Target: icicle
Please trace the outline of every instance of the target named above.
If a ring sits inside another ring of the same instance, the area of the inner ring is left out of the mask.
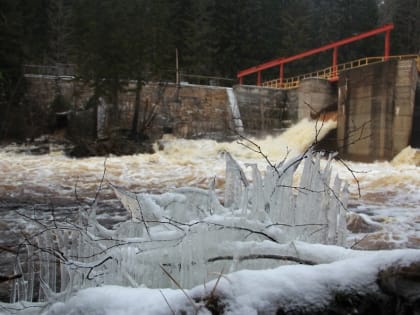
[[[251,209],[250,218],[258,220],[262,222],[266,221],[268,214],[265,210],[266,210],[266,200],[264,192],[263,182],[262,179],[261,174],[256,164],[248,164],[245,166],[252,167],[252,185],[249,185],[249,189],[250,197],[249,195]]]
[[[336,207],[340,208],[339,201],[335,199],[335,195],[337,199],[341,186],[341,181],[337,176],[335,179],[334,184],[332,190],[333,188],[334,195],[332,200],[330,200],[327,210],[328,234],[326,243],[329,244],[336,244],[337,242],[338,224],[339,214]]]
[[[40,249],[39,256],[40,263],[39,278],[48,286],[50,282],[50,259],[49,254],[41,250]],[[38,248],[42,249],[45,248],[52,248],[48,238],[47,239],[45,234],[46,233],[42,234],[38,237]],[[45,292],[40,285],[39,292],[39,300],[42,301],[46,300]]]
[[[345,183],[342,188],[340,196],[341,200],[341,204],[339,208],[337,230],[337,245],[342,246],[344,246],[346,242],[347,232],[348,232],[347,228],[346,215],[348,201],[349,195],[349,188],[348,183]]]
[[[64,256],[64,257],[68,257],[68,246],[69,242],[68,237],[69,232],[65,230],[58,234],[58,245],[62,252]],[[69,276],[64,264],[62,263],[64,262],[60,262],[60,292],[64,292],[69,282]]]
[[[242,169],[236,161],[232,157],[229,152],[224,152],[226,163],[226,173],[225,190],[225,194],[224,203],[225,207],[230,208],[236,209],[239,207],[243,191],[249,184],[247,179]]]
[[[27,295],[27,281],[25,280],[25,276],[22,268],[22,264],[19,257],[18,258],[17,256],[16,261],[14,268],[14,273],[16,274],[20,274],[23,276],[19,278],[14,280],[11,298],[11,303],[15,303],[23,301],[27,301],[28,296]]]
[[[296,169],[300,162],[299,161],[292,161],[277,169],[269,168],[266,172],[270,171],[266,177],[268,180],[267,188],[271,189],[267,191],[268,201],[270,208],[270,216],[273,224],[274,223],[282,224],[290,226],[294,226],[295,222],[295,199],[293,195],[293,176]],[[292,237],[294,235],[288,234]]]
[[[33,248],[31,245],[26,245],[27,253],[28,257],[27,262],[28,269],[27,274],[28,281],[27,296],[27,301],[31,302],[32,300],[33,302],[34,294],[35,274],[35,263],[33,257],[34,253]]]
[[[210,182],[208,191],[207,210],[210,215],[223,213],[223,208],[219,201],[215,191],[215,178],[214,176]]]
[[[130,213],[132,222],[133,221],[140,221],[141,216],[141,212],[139,204],[136,197],[136,194],[129,192],[124,191],[115,187],[116,186],[110,185],[113,189],[115,194],[120,201],[123,205],[126,210]]]

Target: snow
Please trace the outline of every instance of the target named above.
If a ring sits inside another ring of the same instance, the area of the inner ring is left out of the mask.
[[[168,300],[169,305],[177,307],[184,307],[186,303],[186,298],[181,291],[168,289],[155,290],[144,288],[130,288],[114,286],[105,286],[103,287],[86,289],[78,293],[66,303],[55,303],[46,314],[99,314],[121,315],[140,314],[168,314],[170,310],[163,296]]]
[[[321,260],[324,255],[340,257],[345,253],[346,258],[327,264],[320,264],[315,266],[297,265],[281,266],[277,268],[266,270],[245,270],[223,275],[218,279],[185,291],[185,295],[181,290],[161,289],[133,288],[114,286],[107,286],[85,289],[78,292],[65,303],[59,302],[55,303],[44,312],[45,315],[96,314],[110,315],[123,314],[128,315],[133,314],[171,314],[171,309],[177,313],[183,310],[190,314],[194,314],[195,309],[200,309],[200,302],[194,302],[195,307],[186,295],[195,300],[209,295],[216,285],[215,295],[221,298],[226,305],[225,314],[238,315],[257,314],[261,312],[274,312],[279,305],[292,308],[298,305],[301,310],[308,311],[326,306],[334,297],[334,292],[350,290],[360,293],[375,292],[378,288],[376,282],[378,272],[387,267],[394,265],[405,266],[420,260],[420,252],[416,250],[402,250],[367,252],[354,251],[332,246],[322,246],[299,243],[300,250],[314,252],[318,249],[318,255]],[[197,314],[206,314],[203,309]]]

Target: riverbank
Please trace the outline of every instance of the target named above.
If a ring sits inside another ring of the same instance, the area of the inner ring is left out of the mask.
[[[122,136],[109,139],[98,140],[80,139],[71,139],[66,137],[61,131],[57,133],[44,135],[34,139],[29,138],[24,141],[17,142],[12,140],[3,140],[0,144],[0,149],[11,152],[38,155],[48,154],[60,151],[64,152],[68,157],[81,158],[97,156],[106,156],[113,155],[117,156],[144,153],[153,153],[153,142],[148,140],[137,140]]]

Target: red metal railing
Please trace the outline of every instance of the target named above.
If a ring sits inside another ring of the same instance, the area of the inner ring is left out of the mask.
[[[301,81],[308,78],[319,78],[326,79],[332,82],[339,79],[338,78],[342,71],[358,68],[370,65],[374,63],[385,62],[385,56],[380,56],[378,57],[366,57],[344,63],[338,65],[334,68],[330,67],[308,73],[302,74],[296,76],[284,78],[281,82],[280,79],[276,79],[262,82],[262,86],[266,87],[287,89],[294,88],[298,87]],[[387,59],[390,60],[401,60],[416,59],[417,69],[420,74],[420,55],[414,54],[410,55],[404,55],[388,56]]]
[[[257,73],[257,84],[259,87],[262,83],[262,71],[268,69],[275,67],[279,67],[279,77],[280,85],[282,84],[284,72],[284,65],[293,61],[323,52],[329,50],[333,49],[332,64],[333,78],[337,79],[338,75],[337,73],[338,51],[338,47],[373,36],[383,33],[385,33],[384,58],[386,61],[389,57],[390,49],[390,33],[394,26],[393,24],[387,24],[378,28],[350,37],[316,48],[293,56],[283,58],[279,58],[238,72],[237,76],[240,84],[243,84],[243,78],[246,76]]]

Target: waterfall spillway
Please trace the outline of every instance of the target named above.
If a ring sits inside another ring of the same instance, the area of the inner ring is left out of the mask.
[[[230,111],[231,111],[234,129],[237,133],[242,133],[244,130],[243,125],[240,114],[239,108],[238,106],[236,97],[232,88],[228,88],[226,89],[227,93],[230,107]]]

